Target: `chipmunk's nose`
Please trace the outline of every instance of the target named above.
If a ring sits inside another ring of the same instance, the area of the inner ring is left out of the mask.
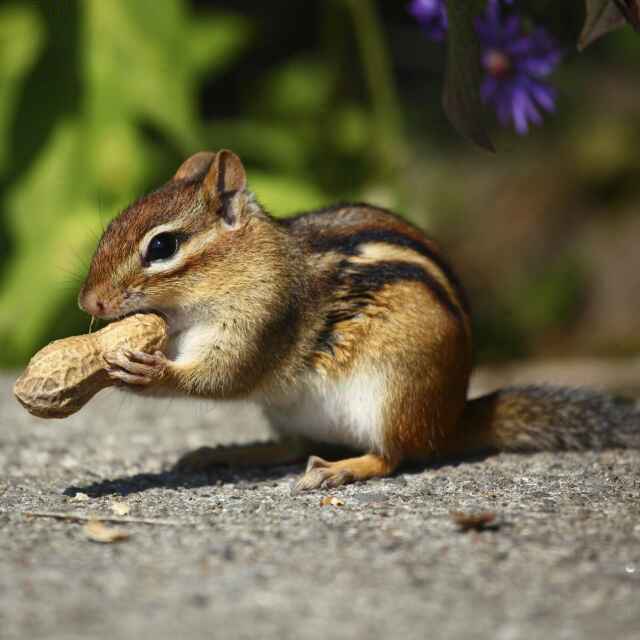
[[[79,296],[78,301],[79,306],[90,315],[100,317],[105,314],[105,305],[98,297],[94,291],[86,292],[82,291]]]

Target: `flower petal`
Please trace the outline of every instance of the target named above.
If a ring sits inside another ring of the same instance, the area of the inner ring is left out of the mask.
[[[506,125],[512,122],[515,129],[519,134],[527,134],[530,124],[541,124],[543,111],[552,112],[555,108],[556,90],[540,79],[552,73],[563,55],[551,36],[541,27],[529,32],[525,31],[519,16],[502,14],[500,0],[489,0],[484,13],[476,22],[476,30],[482,47],[485,75],[481,87],[481,97],[484,102],[492,105],[501,124]],[[503,56],[504,64],[487,64],[497,56]]]

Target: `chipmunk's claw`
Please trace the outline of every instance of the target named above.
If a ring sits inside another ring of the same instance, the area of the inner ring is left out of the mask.
[[[160,351],[150,354],[138,351],[124,350],[105,353],[104,358],[107,364],[106,370],[111,379],[131,385],[146,386],[161,380],[165,377],[168,364],[166,356]]]

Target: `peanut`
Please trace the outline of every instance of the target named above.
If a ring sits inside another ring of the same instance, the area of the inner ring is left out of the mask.
[[[64,418],[79,410],[100,390],[115,383],[107,374],[103,354],[120,349],[129,349],[151,353],[165,348],[167,337],[167,328],[164,320],[155,314],[137,314],[110,324],[96,333],[66,338],[52,342],[33,356],[25,370],[14,385],[14,393],[19,402],[32,414],[44,418]]]

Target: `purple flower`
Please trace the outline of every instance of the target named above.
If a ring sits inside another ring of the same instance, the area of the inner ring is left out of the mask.
[[[520,18],[509,11],[505,15],[502,8],[515,5],[515,0],[487,0],[485,12],[476,22],[476,29],[481,46],[482,64],[485,74],[481,87],[481,94],[483,101],[493,106],[502,125],[507,127],[511,122],[519,134],[527,134],[530,124],[541,124],[543,111],[552,112],[555,108],[556,91],[544,79],[551,74],[561,58],[561,52],[549,34],[541,27],[529,32],[524,31]],[[445,40],[448,24],[445,0],[412,0],[407,10],[421,23],[429,38],[438,41]]]
[[[439,42],[443,41],[446,35],[448,24],[445,4],[444,0],[412,0],[408,7],[408,10],[422,26],[427,36],[431,39]]]
[[[477,20],[476,27],[482,50],[482,65],[485,71],[485,77],[481,86],[481,95],[484,102],[492,104],[502,125],[506,127],[511,121],[519,134],[527,134],[530,123],[537,124],[542,122],[542,111],[552,112],[555,107],[556,91],[543,79],[551,73],[561,58],[561,52],[544,29],[538,28],[528,33],[522,29],[520,18],[513,15],[503,16],[498,0],[490,0],[484,15]]]

